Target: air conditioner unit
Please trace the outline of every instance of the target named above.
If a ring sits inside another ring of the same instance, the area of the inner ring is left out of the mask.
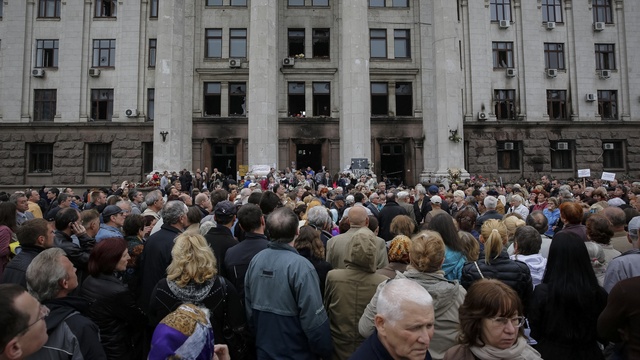
[[[612,143],[603,143],[603,149],[606,150],[614,150],[614,144]]]
[[[514,68],[510,68],[506,69],[506,76],[509,77],[515,77],[517,74],[517,70]]]
[[[488,114],[485,112],[479,112],[478,115],[478,120],[479,120],[483,121],[488,119]]]
[[[552,30],[556,28],[556,23],[554,22],[547,22],[546,25],[546,29],[548,30]]]
[[[592,102],[597,100],[597,94],[593,93],[589,93],[587,94],[586,95],[586,101]]]
[[[603,79],[607,79],[611,77],[611,70],[600,70],[599,75],[600,78]]]
[[[240,59],[229,59],[229,67],[232,68],[239,68],[241,67],[241,63]]]
[[[138,116],[139,113],[137,109],[128,109],[125,111],[125,115],[128,117],[134,117]]]
[[[89,76],[94,77],[99,77],[101,72],[101,70],[96,68],[90,68],[89,71]]]
[[[514,143],[512,142],[505,142],[504,145],[504,150],[513,150],[514,148]]]
[[[553,78],[557,77],[558,73],[558,70],[556,69],[547,69],[547,77]]]
[[[500,20],[499,23],[499,27],[505,29],[510,27],[510,21],[508,20]]]
[[[33,69],[32,72],[32,76],[35,77],[44,77],[45,73],[45,70],[43,69]]]
[[[569,145],[568,142],[558,142],[556,145],[556,149],[559,150],[567,150],[569,149]]]
[[[593,26],[594,30],[597,31],[603,31],[605,28],[605,23],[603,22],[595,22]]]
[[[295,59],[291,57],[288,57],[283,59],[282,64],[284,66],[293,66],[295,62]]]

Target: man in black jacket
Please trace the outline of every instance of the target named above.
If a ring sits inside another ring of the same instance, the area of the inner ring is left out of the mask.
[[[398,215],[407,215],[407,211],[396,202],[396,194],[390,191],[386,195],[386,201],[385,205],[381,211],[378,219],[379,221],[379,236],[386,241],[392,240],[394,235],[390,232],[390,226],[393,219]]]
[[[217,203],[214,209],[214,218],[217,224],[216,228],[211,228],[208,233],[204,236],[213,251],[216,258],[218,274],[226,278],[227,276],[225,266],[224,267],[225,256],[228,249],[238,244],[238,242],[234,237],[231,230],[234,224],[236,217],[236,207],[232,202],[225,200]]]
[[[77,209],[69,208],[61,209],[56,215],[55,222],[56,231],[54,237],[54,245],[64,250],[68,257],[76,268],[78,277],[81,283],[85,277],[90,254],[95,244],[95,240],[86,234],[86,230],[80,222],[80,214]]]
[[[26,273],[28,289],[38,300],[51,311],[45,320],[49,339],[43,348],[32,357],[37,358],[55,358],[71,354],[81,354],[84,359],[103,359],[107,358],[100,341],[98,326],[84,315],[89,308],[89,302],[82,298],[68,295],[78,287],[78,279],[73,265],[62,249],[52,248],[44,251],[34,258]]]
[[[151,293],[159,280],[166,277],[166,270],[172,261],[171,251],[173,247],[175,238],[182,233],[187,224],[187,215],[188,208],[183,202],[175,200],[167,202],[163,208],[162,213],[163,224],[160,230],[149,237],[145,244],[144,250],[140,256],[140,263],[139,268],[141,272],[141,292],[139,302],[140,307],[144,310],[148,309]]]
[[[26,288],[26,279],[25,274],[28,266],[37,255],[46,249],[54,246],[54,233],[53,225],[41,218],[36,218],[25,222],[16,232],[17,237],[20,243],[21,250],[19,254],[10,261],[4,271],[1,283],[14,283]]]

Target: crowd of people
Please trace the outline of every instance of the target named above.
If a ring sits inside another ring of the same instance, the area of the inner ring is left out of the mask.
[[[377,180],[374,175],[330,174],[327,169],[272,170],[265,176],[246,176],[241,179],[205,170],[154,173],[144,190],[126,182],[114,183],[110,189],[90,189],[78,196],[73,189],[41,188],[0,195],[0,359],[238,359],[640,359],[640,311],[635,310],[640,286],[640,187],[638,183],[542,177],[519,184],[489,184],[473,181],[449,184],[420,184],[408,187]]]

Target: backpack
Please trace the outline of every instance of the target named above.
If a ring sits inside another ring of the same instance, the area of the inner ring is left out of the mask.
[[[37,352],[29,357],[29,359],[36,360],[84,360],[83,356],[80,349],[78,340],[66,323],[66,320],[73,316],[80,314],[78,311],[74,311],[66,316],[60,324],[48,334],[49,336],[47,341],[43,347]]]

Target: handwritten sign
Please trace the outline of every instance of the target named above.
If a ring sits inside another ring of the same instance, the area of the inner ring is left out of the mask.
[[[601,178],[603,180],[607,181],[611,181],[615,180],[616,173],[603,172]]]
[[[578,177],[581,178],[590,177],[590,169],[579,169],[578,172]]]

